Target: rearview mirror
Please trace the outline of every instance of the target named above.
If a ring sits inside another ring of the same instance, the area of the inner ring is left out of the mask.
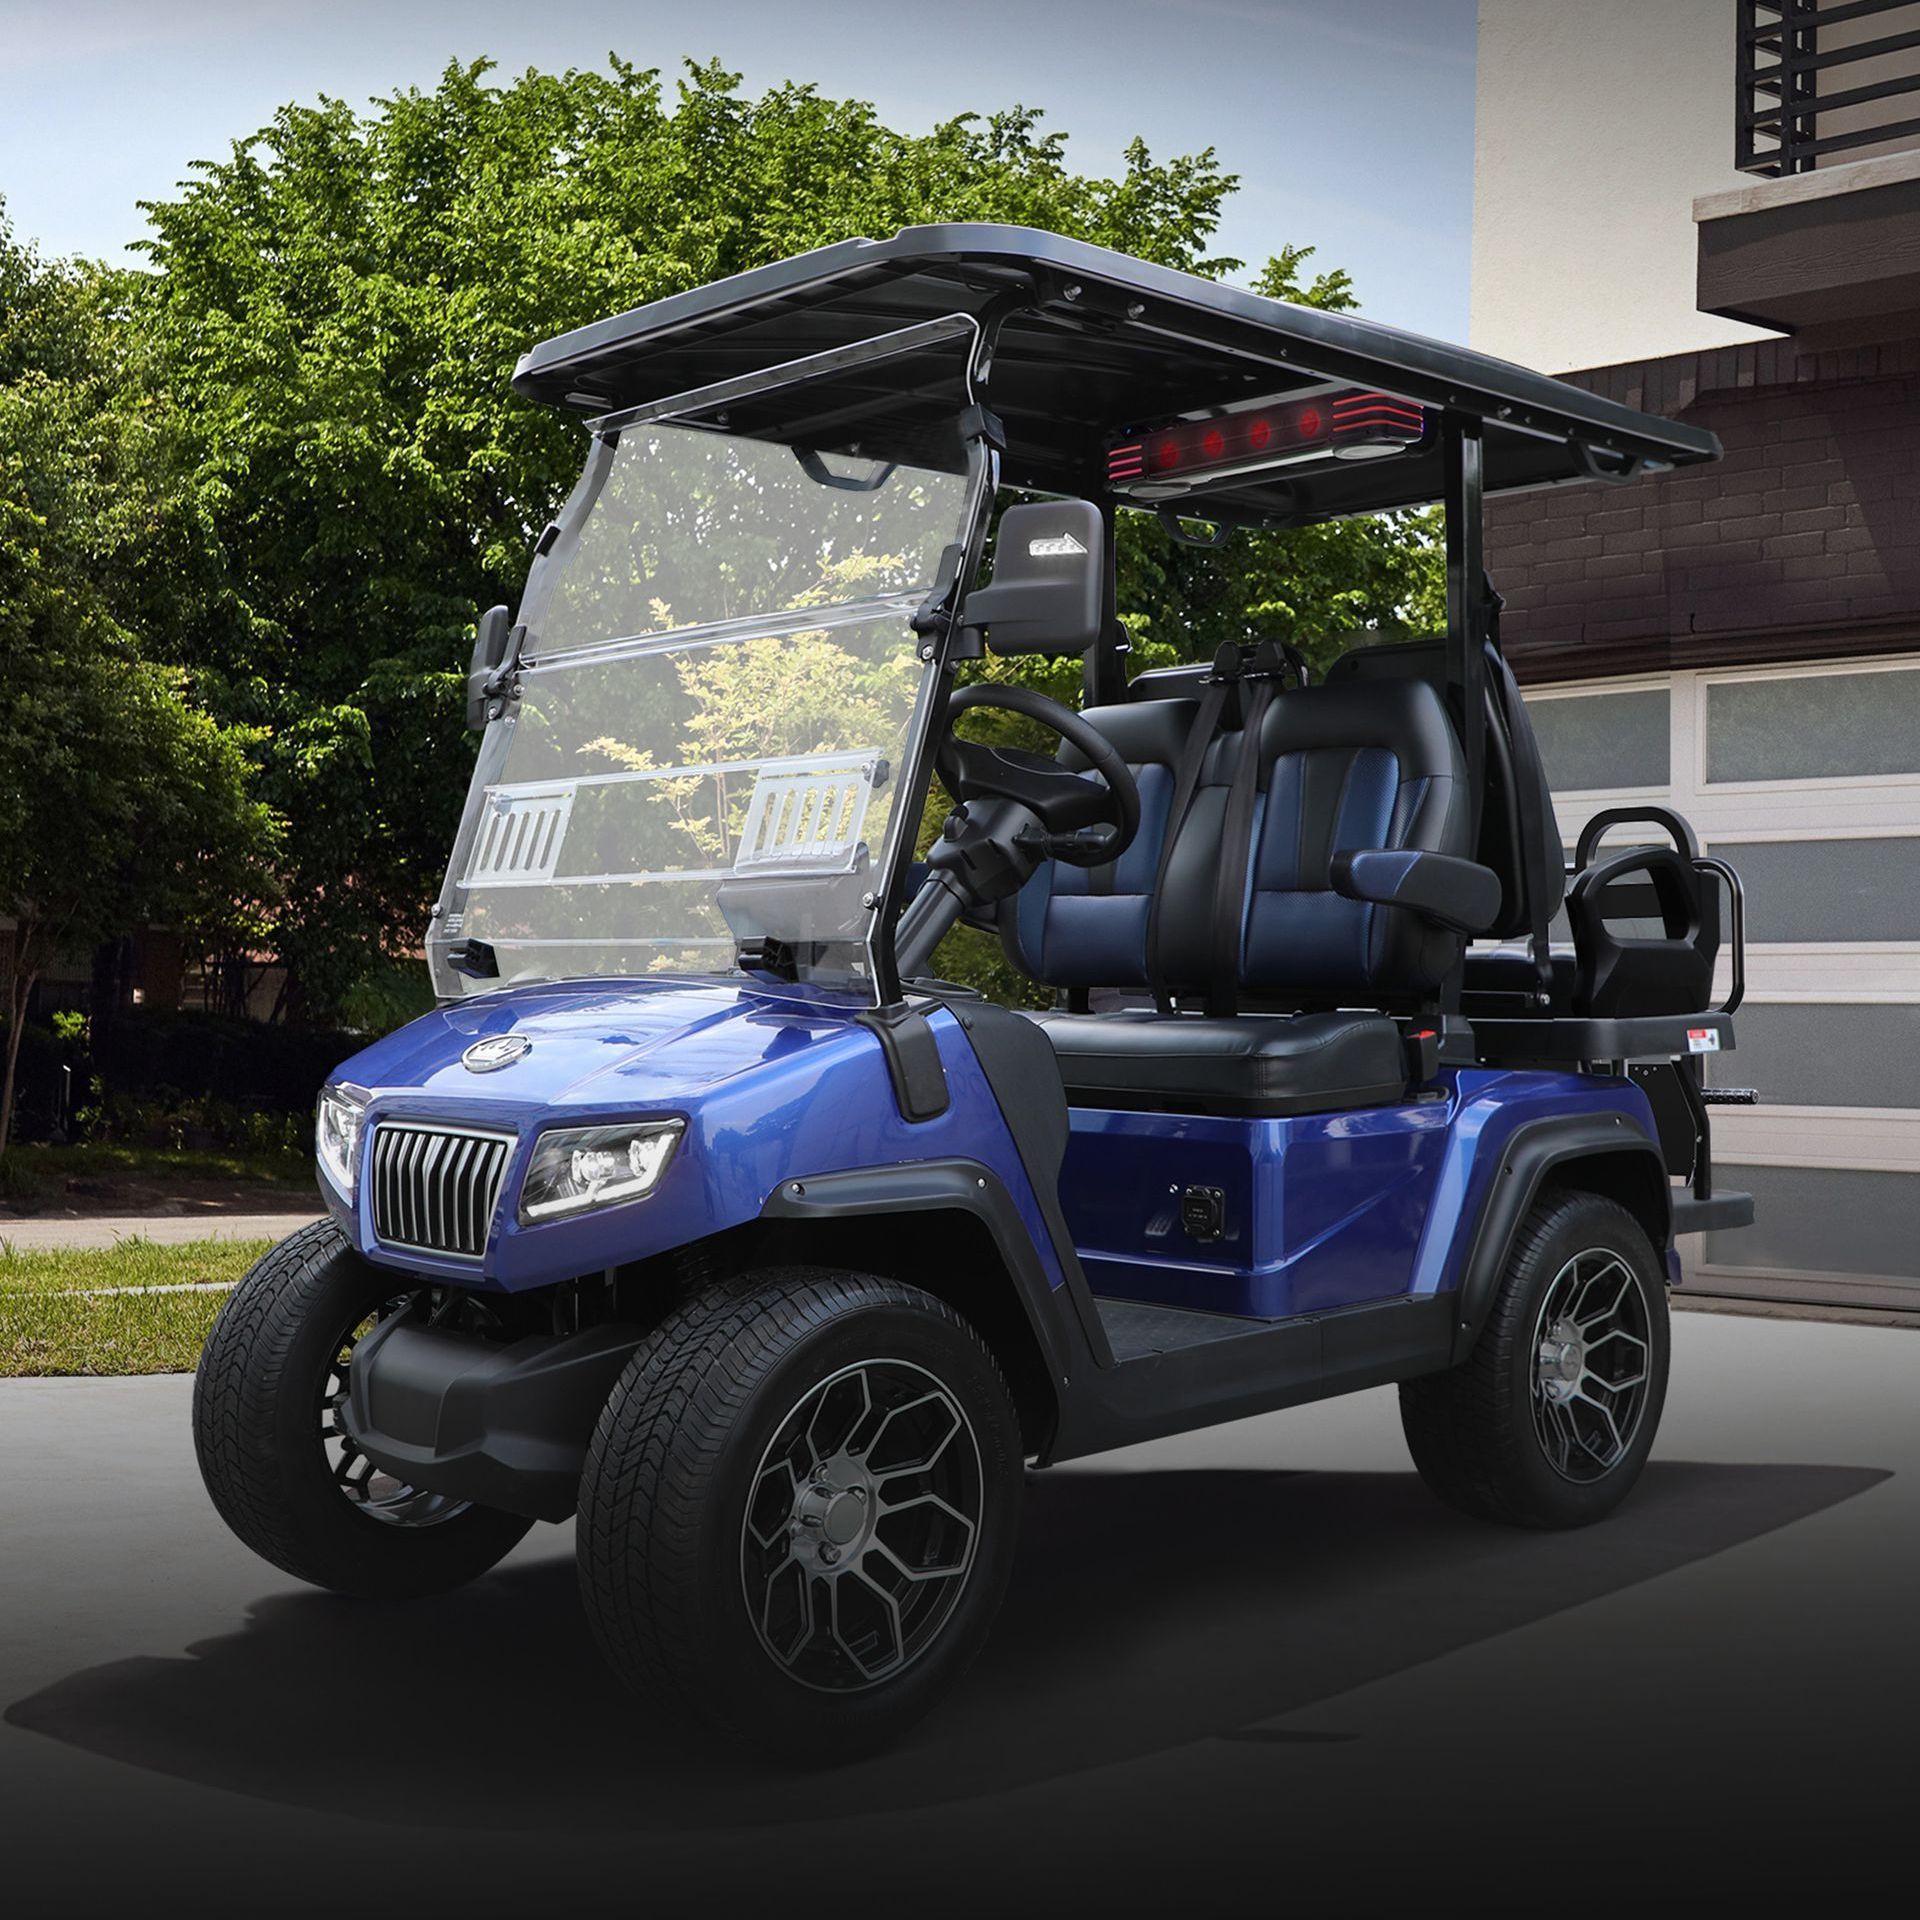
[[[512,635],[511,613],[505,605],[497,605],[487,610],[479,617],[466,685],[466,718],[469,729],[482,730],[491,718],[488,686],[507,659]]]
[[[1085,500],[1025,503],[1008,509],[999,522],[990,582],[966,596],[961,617],[964,626],[985,629],[988,644],[996,654],[1066,656],[1084,654],[1100,637],[1106,555],[1103,524],[1098,508]]]

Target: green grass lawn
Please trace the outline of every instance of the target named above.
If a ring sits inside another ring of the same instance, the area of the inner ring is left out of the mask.
[[[55,1375],[107,1376],[191,1370],[229,1287],[269,1247],[269,1241],[201,1241],[169,1246],[136,1239],[105,1250],[16,1251],[6,1245],[4,1224],[0,1224],[0,1378]],[[154,1290],[216,1283],[221,1291],[162,1292]]]
[[[13,1145],[0,1158],[0,1201],[29,1206],[47,1203],[65,1190],[69,1179],[109,1188],[140,1183],[176,1188],[181,1182],[245,1183],[312,1191],[314,1180],[312,1159],[308,1153],[250,1152],[237,1150],[171,1148],[138,1144],[94,1142],[75,1146]]]

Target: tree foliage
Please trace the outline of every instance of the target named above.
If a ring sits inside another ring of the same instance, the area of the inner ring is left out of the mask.
[[[257,931],[258,892],[273,855],[273,821],[248,792],[251,737],[224,727],[189,699],[183,673],[140,656],[102,584],[152,537],[145,506],[167,461],[164,425],[126,399],[129,387],[107,282],[89,269],[43,266],[0,227],[0,660],[0,910],[13,920],[0,1066],[0,1152],[6,1144],[27,1003],[37,979],[56,955],[156,921],[211,941],[244,938]]]
[[[317,1019],[381,1001],[397,958],[415,949],[451,840],[471,760],[460,681],[476,608],[516,598],[532,542],[569,487],[583,451],[579,424],[515,399],[508,382],[517,357],[538,338],[830,241],[937,219],[988,219],[1045,227],[1208,275],[1240,267],[1208,251],[1233,180],[1211,151],[1161,162],[1136,141],[1116,178],[1082,175],[1034,110],[963,116],[916,136],[888,129],[869,105],[786,85],[752,98],[718,65],[691,66],[676,85],[615,59],[606,70],[500,78],[480,62],[358,110],[336,99],[286,107],[170,198],[151,203],[146,271],[70,273],[70,304],[110,340],[94,404],[115,421],[113,460],[75,481],[103,489],[90,556],[103,617],[190,678],[192,696],[258,763],[258,793],[284,825],[258,927],[232,930],[288,963],[291,1013]],[[1228,632],[1288,633],[1406,619],[1431,589],[1431,554],[1416,521],[1236,541],[1222,558],[1130,533],[1122,587],[1143,659],[1195,657]],[[1262,270],[1266,289],[1330,307],[1353,303],[1344,273],[1307,277],[1308,249],[1287,249]],[[85,429],[52,414],[54,438]]]

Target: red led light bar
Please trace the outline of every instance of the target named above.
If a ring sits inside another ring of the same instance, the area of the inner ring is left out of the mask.
[[[1120,491],[1148,493],[1184,491],[1187,481],[1216,473],[1251,472],[1310,459],[1375,457],[1418,444],[1425,437],[1426,417],[1419,405],[1379,392],[1342,390],[1242,407],[1200,420],[1179,422],[1114,442],[1108,450],[1108,481]]]

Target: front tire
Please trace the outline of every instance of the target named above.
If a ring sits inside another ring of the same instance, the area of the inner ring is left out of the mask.
[[[442,1592],[466,1583],[492,1567],[526,1534],[532,1521],[407,1486],[376,1470],[343,1433],[339,1421],[354,1344],[387,1311],[406,1302],[395,1277],[362,1260],[330,1219],[300,1229],[263,1255],[226,1300],[201,1356],[193,1396],[194,1440],[202,1477],[219,1514],[240,1540],[276,1567],[309,1584],[365,1599],[396,1600]]]
[[[1644,1229],[1624,1207],[1593,1192],[1551,1192],[1536,1203],[1517,1234],[1493,1307],[1467,1362],[1449,1371],[1405,1382],[1399,1387],[1403,1429],[1420,1476],[1444,1501],[1478,1518],[1549,1530],[1590,1524],[1612,1512],[1636,1483],[1653,1444],[1669,1380],[1670,1340],[1665,1275]]]
[[[838,1762],[887,1744],[931,1707],[984,1643],[1010,1573],[1023,1485],[1019,1424],[999,1368],[978,1334],[940,1300],[890,1279],[818,1269],[788,1268],[743,1275],[694,1296],[645,1339],[613,1391],[589,1449],[580,1500],[577,1553],[585,1609],[608,1662],[635,1692],[685,1725],[807,1765]]]

